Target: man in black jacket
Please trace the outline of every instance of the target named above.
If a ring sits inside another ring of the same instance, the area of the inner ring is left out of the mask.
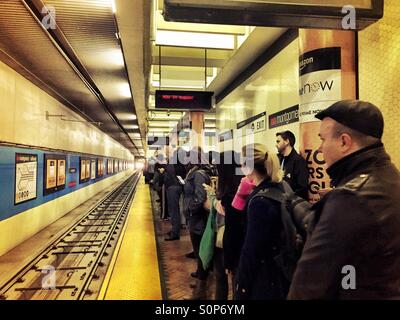
[[[180,202],[180,198],[183,191],[183,187],[178,177],[179,176],[182,180],[185,179],[186,173],[184,165],[179,161],[179,157],[178,154],[183,151],[179,149],[173,153],[173,154],[170,158],[165,171],[165,177],[164,182],[166,190],[167,199],[168,207],[168,212],[171,218],[171,230],[165,239],[167,241],[179,240],[180,238],[181,225]]]
[[[294,134],[290,131],[284,131],[276,134],[277,139],[276,144],[279,154],[278,156],[284,173],[284,180],[289,183],[289,184],[296,194],[304,199],[308,200],[308,171],[307,164],[304,158],[298,154],[294,148],[295,142],[295,138]]]
[[[334,189],[328,193],[312,207],[314,211],[308,225],[308,238],[294,276],[288,297],[290,299],[400,299],[400,178],[399,171],[392,163],[381,141],[384,124],[382,115],[378,108],[371,103],[354,100],[339,101],[315,116],[321,120],[320,135],[322,142],[320,147],[328,167],[327,171],[331,178]]]

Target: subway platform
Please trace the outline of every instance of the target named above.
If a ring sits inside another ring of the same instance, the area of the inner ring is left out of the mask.
[[[171,227],[169,219],[162,219],[157,195],[141,177],[137,182],[125,221],[119,226],[121,230],[113,245],[109,244],[105,257],[101,259],[89,280],[97,285],[87,285],[88,289],[81,296],[73,286],[73,278],[85,278],[86,274],[82,265],[94,244],[89,245],[86,240],[75,241],[74,248],[58,240],[66,233],[70,236],[73,227],[104,198],[113,192],[126,178],[120,180],[96,195],[66,215],[24,242],[0,258],[0,286],[2,294],[1,299],[8,300],[149,300],[189,300],[193,290],[190,285],[197,280],[189,275],[196,270],[196,260],[184,256],[192,250],[188,228],[183,224],[180,240],[174,241],[163,240]],[[54,252],[48,253],[50,249],[59,254],[62,247],[64,256],[78,255],[65,260],[74,266],[59,265],[59,258],[53,261],[55,265],[55,288],[40,287],[48,275],[44,270],[42,259],[50,259]],[[214,275],[211,271],[208,281],[207,299],[213,300],[215,293]],[[101,235],[101,230],[91,232],[96,236]],[[33,272],[37,280],[31,280]],[[94,243],[101,240],[89,240]],[[229,299],[233,298],[230,290]]]

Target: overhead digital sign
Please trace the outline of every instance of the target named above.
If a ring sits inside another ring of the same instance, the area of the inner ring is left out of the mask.
[[[361,30],[383,17],[383,0],[221,0],[217,1],[213,0],[164,0],[164,6],[163,17],[167,21],[240,25],[262,26],[269,27],[304,28],[343,29],[343,19],[353,11],[356,22],[355,29]]]
[[[208,110],[212,108],[212,98],[214,94],[213,92],[203,91],[183,91],[161,90],[156,90],[155,97],[155,106],[156,108],[188,110]]]

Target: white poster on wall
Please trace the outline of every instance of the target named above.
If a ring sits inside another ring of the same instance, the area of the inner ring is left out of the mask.
[[[15,204],[17,204],[37,198],[37,155],[25,154],[16,154],[15,180]]]

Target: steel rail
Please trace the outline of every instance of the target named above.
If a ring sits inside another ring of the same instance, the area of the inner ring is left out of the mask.
[[[92,282],[100,283],[101,273],[96,274],[99,268],[104,268],[104,275],[107,270],[107,260],[111,260],[110,251],[114,249],[124,225],[141,173],[136,172],[99,201],[85,214],[61,235],[39,253],[13,276],[0,288],[0,299],[41,299],[68,300],[95,299],[95,291],[91,287],[97,288]],[[52,278],[48,276],[55,275],[54,279],[57,284],[45,283]],[[48,263],[49,259],[53,259],[52,264]]]

